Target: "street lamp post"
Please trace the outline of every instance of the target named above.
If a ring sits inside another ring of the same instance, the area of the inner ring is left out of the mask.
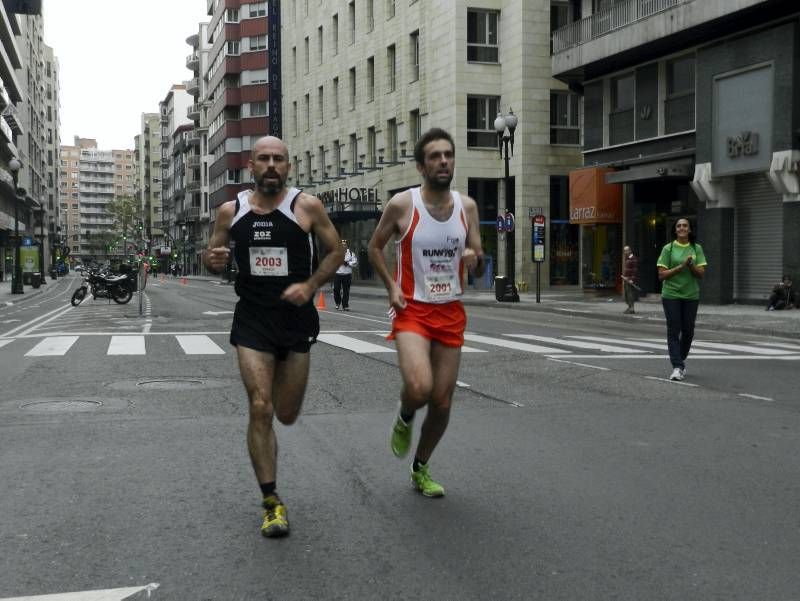
[[[185,224],[181,225],[182,233],[182,252],[183,256],[182,261],[183,264],[182,269],[182,275],[185,277],[187,274],[187,258],[186,254],[187,238],[187,228]]]
[[[504,188],[506,212],[513,214],[515,209],[513,196],[509,192],[510,183],[509,166],[509,158],[513,156],[514,134],[518,123],[518,119],[509,106],[509,114],[504,116],[499,111],[494,122],[494,126],[498,136],[498,145],[501,157],[504,161]],[[506,272],[512,284],[515,280],[515,235],[513,230],[506,233]]]
[[[17,158],[12,158],[9,162],[9,169],[11,170],[14,187],[14,216],[15,220],[14,269],[12,275],[12,294],[24,294],[22,279],[19,230],[19,222],[18,215],[19,207],[18,182],[18,173],[22,166],[20,162]]]

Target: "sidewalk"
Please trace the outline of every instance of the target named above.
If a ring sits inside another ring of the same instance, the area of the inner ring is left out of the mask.
[[[617,321],[627,323],[643,323],[665,325],[660,296],[651,294],[636,303],[636,315],[622,314],[626,306],[620,295],[608,295],[584,292],[577,288],[541,291],[540,303],[536,303],[536,292],[520,292],[520,303],[496,302],[493,290],[476,290],[468,288],[461,299],[466,306],[481,306],[524,311],[535,311],[561,315]],[[800,339],[800,310],[766,311],[762,305],[710,305],[701,302],[695,327],[702,330],[732,331],[794,339]],[[12,295],[10,278],[0,283],[0,306],[17,303],[43,293],[53,280],[48,279],[48,284],[36,289],[25,285],[23,295]],[[384,287],[376,283],[365,283],[356,281],[351,288],[351,298],[368,297],[387,298]],[[220,277],[188,276],[187,279],[221,281]],[[324,290],[327,295],[330,291],[330,284],[326,284]]]

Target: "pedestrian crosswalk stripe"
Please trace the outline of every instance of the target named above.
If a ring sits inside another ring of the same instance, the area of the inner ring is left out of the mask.
[[[317,340],[326,344],[352,351],[359,354],[370,353],[394,353],[396,349],[386,346],[381,346],[355,338],[338,334],[332,334],[322,333],[317,336]]]
[[[666,343],[648,342],[641,340],[623,339],[615,340],[615,341],[625,345],[637,347],[648,348],[664,351],[668,348]],[[589,336],[567,336],[567,338],[571,338],[601,342],[609,342],[608,338]],[[723,351],[705,350],[701,351],[704,355],[713,354],[725,354]]]
[[[757,355],[769,355],[773,356],[794,354],[791,350],[764,348],[734,344],[718,343],[712,342],[694,341],[692,344],[693,349],[700,347],[703,351],[707,348],[731,351],[751,353]]]
[[[769,346],[784,349],[789,349],[795,352],[800,351],[800,345],[780,342],[757,342],[749,341],[750,343],[759,346]]]
[[[494,346],[498,346],[513,350],[518,350],[536,353],[546,353],[550,354],[565,353],[569,353],[570,351],[556,348],[517,342],[512,340],[502,339],[484,336],[470,333],[465,333],[465,340]]]
[[[206,335],[178,335],[176,338],[186,354],[194,355],[225,354],[225,351]]]
[[[460,348],[462,353],[484,353],[489,351],[482,349],[475,348],[464,345]],[[372,332],[378,335],[385,339],[389,332]]]
[[[650,352],[634,348],[587,341],[588,342],[568,340],[550,337],[533,335],[518,334],[513,334],[512,337],[538,341],[561,345],[575,348],[599,350],[605,352],[616,353]]]
[[[112,336],[106,355],[145,355],[145,337],[140,335],[125,335],[123,336]]]
[[[13,341],[13,339],[6,339],[4,340],[0,340],[0,348],[1,348],[6,345]]]
[[[60,356],[65,354],[79,338],[79,336],[54,336],[45,338],[24,355],[27,356]]]

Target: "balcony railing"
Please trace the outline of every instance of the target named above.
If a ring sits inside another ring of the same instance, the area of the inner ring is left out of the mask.
[[[187,56],[186,61],[186,67],[192,70],[199,65],[199,57],[197,53],[192,53]]]
[[[186,166],[189,168],[199,168],[201,163],[201,157],[198,155],[189,155],[186,159]]]
[[[671,8],[678,5],[695,1],[693,0],[628,0],[614,4],[610,7],[570,24],[555,31],[552,38],[554,54],[583,44],[591,40],[627,26],[635,22]]]
[[[186,184],[186,191],[191,193],[198,192],[200,191],[201,187],[201,182],[197,180],[193,180],[195,181],[188,181]]]
[[[190,105],[187,109],[187,117],[190,119],[195,120],[199,119],[202,105],[199,103]]]

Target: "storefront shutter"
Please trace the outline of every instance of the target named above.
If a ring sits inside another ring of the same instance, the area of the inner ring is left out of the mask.
[[[780,281],[782,275],[783,253],[782,198],[777,194],[764,173],[736,176],[735,187],[736,206],[735,211],[735,267],[734,296],[737,301],[765,300],[776,282]]]

